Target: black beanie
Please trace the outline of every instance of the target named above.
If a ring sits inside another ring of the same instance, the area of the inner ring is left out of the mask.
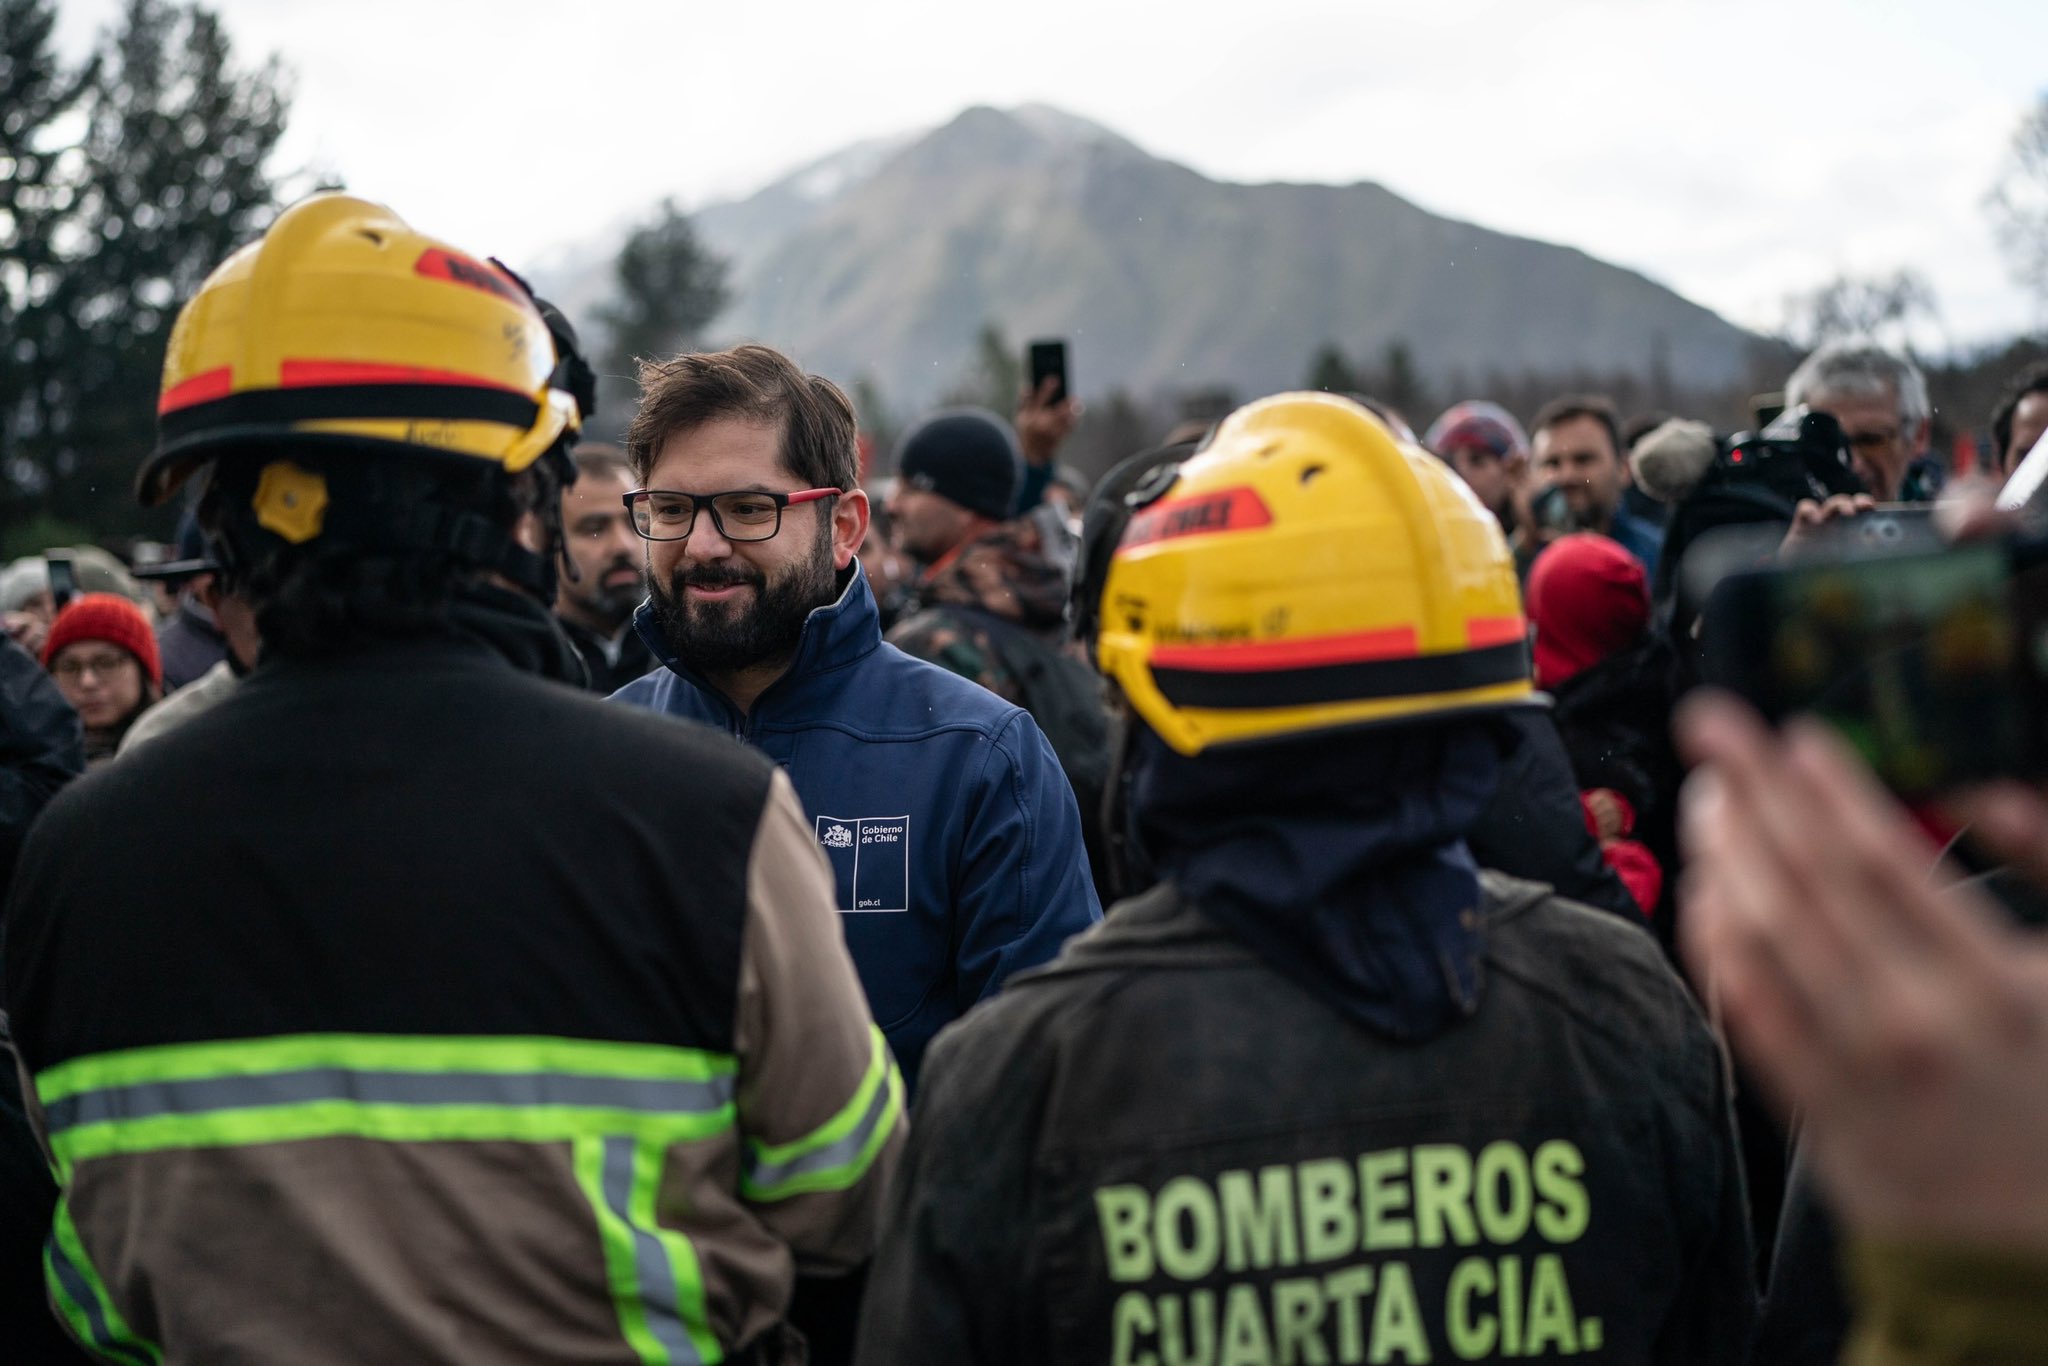
[[[971,511],[999,522],[1012,517],[1022,478],[1021,458],[1011,427],[993,414],[975,407],[944,410],[924,419],[903,438],[897,450],[898,475],[909,485],[935,493]]]

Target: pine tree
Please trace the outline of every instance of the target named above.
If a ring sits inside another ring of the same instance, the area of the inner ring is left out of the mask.
[[[1356,376],[1347,358],[1335,343],[1326,341],[1317,349],[1312,358],[1305,384],[1308,389],[1341,394],[1357,390],[1359,386]]]
[[[1011,345],[1003,326],[995,322],[985,322],[976,337],[972,357],[961,380],[941,396],[941,405],[981,407],[1007,420],[1016,409],[1023,382],[1024,368],[1018,350]]]
[[[155,402],[166,340],[178,310],[214,266],[260,231],[277,206],[277,189],[265,168],[284,127],[287,97],[276,62],[248,72],[237,68],[218,18],[202,7],[159,0],[128,0],[119,27],[104,39],[85,76],[83,143],[53,163],[50,218],[38,225],[37,260],[17,333],[23,392],[8,411],[6,459],[0,479],[35,510],[111,533],[140,523],[130,492],[134,470],[154,442]]]
[[[37,362],[51,318],[45,304],[59,261],[56,245],[59,227],[74,202],[81,149],[64,146],[54,125],[78,104],[95,68],[76,73],[63,70],[51,42],[56,16],[49,0],[0,0],[0,524],[21,525],[47,482],[41,471],[21,459],[20,439],[41,368]]]
[[[900,432],[900,425],[877,379],[870,373],[863,373],[854,379],[849,396],[854,404],[861,437],[870,444],[874,474],[893,471],[892,453]]]
[[[1428,395],[1414,364],[1411,351],[1405,342],[1396,339],[1387,346],[1379,372],[1373,376],[1368,387],[1372,395],[1414,421],[1429,410]]]
[[[728,263],[703,246],[689,217],[671,200],[664,200],[652,220],[633,231],[614,260],[614,298],[595,315],[610,337],[602,355],[608,375],[632,377],[639,358],[664,359],[699,345],[703,331],[730,300],[727,284]]]

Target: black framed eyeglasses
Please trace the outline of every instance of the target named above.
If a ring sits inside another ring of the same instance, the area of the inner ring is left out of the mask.
[[[649,541],[684,541],[691,535],[700,506],[709,512],[718,535],[729,542],[752,542],[772,539],[778,532],[784,508],[833,497],[843,492],[836,488],[816,488],[791,492],[747,490],[707,494],[694,494],[658,489],[638,489],[622,496],[637,535]]]
[[[1845,433],[1843,439],[1850,448],[1859,451],[1883,450],[1898,443],[1903,433],[1901,428],[1894,428],[1889,430],[1851,433]]]

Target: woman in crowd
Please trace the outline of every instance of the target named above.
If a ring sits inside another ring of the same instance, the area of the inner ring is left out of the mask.
[[[108,593],[87,593],[71,601],[54,618],[41,657],[65,697],[78,712],[83,726],[88,769],[110,760],[130,726],[161,696],[162,678],[158,644],[145,612],[128,599]]]
[[[1651,630],[1651,605],[1646,573],[1637,557],[1607,537],[1581,531],[1555,541],[1538,555],[1527,581],[1526,607],[1534,629],[1535,682],[1555,699],[1553,716],[1572,763],[1590,831],[1601,841],[1603,856],[1662,934],[1668,930],[1669,916],[1663,893],[1675,846],[1673,815],[1681,771],[1666,732],[1673,702],[1669,652]]]

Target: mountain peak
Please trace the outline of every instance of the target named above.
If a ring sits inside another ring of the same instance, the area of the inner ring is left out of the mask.
[[[1378,356],[1398,341],[1420,371],[1447,385],[1473,376],[1634,372],[1652,355],[1702,387],[1736,382],[1747,371],[1749,336],[1655,283],[1582,254],[1430,215],[1373,182],[1344,186],[1221,183],[1157,157],[1091,120],[1044,104],[976,106],[921,134],[861,144],[806,164],[743,201],[705,207],[695,217],[705,242],[732,261],[735,298],[713,338],[753,338],[790,348],[821,374],[871,378],[905,410],[935,402],[989,323],[1014,336],[1076,337],[1083,392],[1147,394],[1214,381],[1253,394],[1295,385],[1317,345],[1334,343],[1351,356]],[[609,285],[599,259],[588,270],[593,300]]]
[[[1005,112],[1012,120],[1030,130],[1046,141],[1075,145],[1098,143],[1129,145],[1126,139],[1104,126],[1086,118],[1044,103],[1026,103]]]
[[[1142,155],[1136,146],[1108,128],[1082,117],[1046,104],[1032,103],[1006,109],[985,105],[971,106],[931,132],[915,146],[937,150],[944,157],[978,154],[997,161],[1024,163],[1049,161],[1092,147],[1105,147]]]

